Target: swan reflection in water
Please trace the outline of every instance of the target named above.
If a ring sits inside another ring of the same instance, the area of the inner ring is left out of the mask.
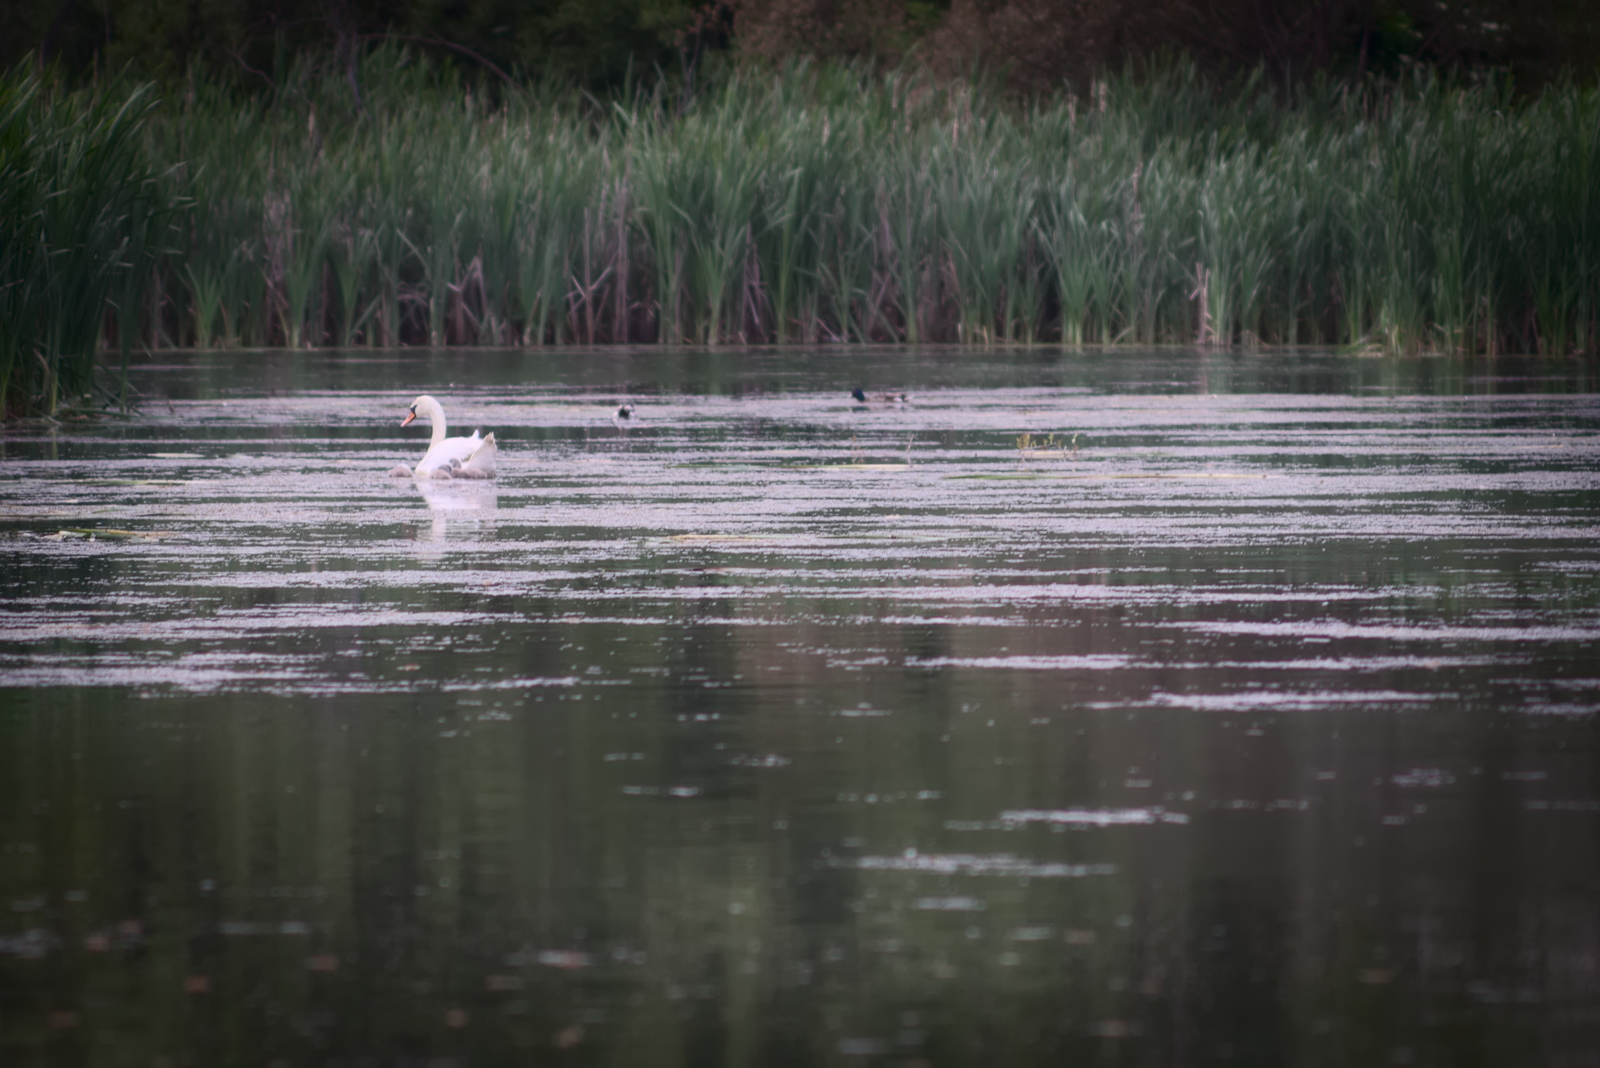
[[[476,537],[493,534],[498,503],[495,483],[483,481],[417,481],[411,488],[427,502],[431,517],[431,527],[426,534],[419,531],[418,540],[438,542],[454,539],[470,540]]]

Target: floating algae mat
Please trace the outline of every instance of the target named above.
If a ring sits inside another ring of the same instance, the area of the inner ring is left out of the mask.
[[[111,1049],[140,1064],[888,1064],[1245,1063],[1262,1065],[1587,1063],[1597,1045],[1600,861],[1600,399],[1588,364],[1391,360],[1308,353],[592,350],[162,355],[133,378],[148,404],[137,419],[0,431],[0,1064],[69,1064]],[[415,484],[383,473],[422,454],[427,432],[396,426],[418,392],[441,397],[454,427],[495,432],[501,458],[494,482]],[[857,411],[852,386],[910,392],[914,403]]]
[[[77,537],[120,539],[171,537],[170,532],[154,531],[136,531],[107,528],[74,527],[61,529],[57,533],[57,537]]]

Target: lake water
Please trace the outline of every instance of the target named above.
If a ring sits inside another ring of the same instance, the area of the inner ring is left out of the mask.
[[[0,1062],[8,1066],[993,1065],[1600,1065],[1600,398],[1593,364],[1381,360],[1304,353],[574,350],[548,353],[162,354],[136,369],[137,418],[5,428],[0,448]],[[501,466],[495,482],[418,485],[383,473],[422,454],[427,429],[397,425],[417,392],[440,397],[455,426],[495,431]],[[855,385],[911,392],[910,404],[851,402]]]

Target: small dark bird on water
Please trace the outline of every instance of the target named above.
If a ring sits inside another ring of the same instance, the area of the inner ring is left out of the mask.
[[[617,409],[616,416],[617,420],[631,420],[634,409],[632,405],[624,404]]]
[[[904,393],[895,394],[891,393],[866,394],[862,388],[857,387],[852,390],[851,395],[858,404],[879,403],[890,403],[903,404],[909,401],[908,395]]]

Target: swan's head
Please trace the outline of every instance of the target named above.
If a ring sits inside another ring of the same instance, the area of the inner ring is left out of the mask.
[[[417,419],[419,415],[428,415],[432,407],[436,407],[437,403],[429,395],[421,395],[416,398],[409,407],[408,412],[401,422],[401,427],[407,426]]]

